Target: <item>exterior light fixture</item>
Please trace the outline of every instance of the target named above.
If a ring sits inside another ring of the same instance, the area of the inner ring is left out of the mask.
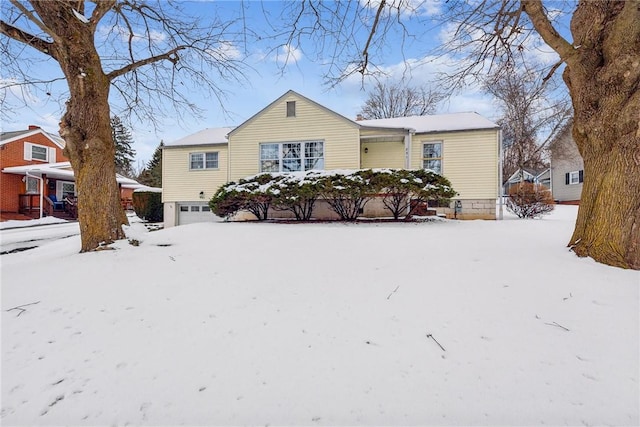
[[[200,191],[199,195],[200,199],[204,199],[205,195],[204,191]]]

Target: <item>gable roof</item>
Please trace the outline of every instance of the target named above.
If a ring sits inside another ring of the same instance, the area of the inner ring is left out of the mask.
[[[309,103],[318,108],[325,111],[341,120],[345,121],[355,126],[360,127],[359,123],[344,116],[302,95],[292,90],[288,90],[288,91],[272,102],[258,112],[242,123],[230,132],[229,136],[245,126],[250,122],[260,115],[265,111],[269,109],[274,105],[280,102],[285,98],[291,95],[294,95]]]
[[[227,144],[228,142],[227,135],[234,129],[230,127],[221,127],[219,128],[207,128],[178,140],[165,144],[163,148],[181,147],[190,146],[204,145]]]
[[[60,137],[56,135],[47,132],[40,128],[30,129],[25,130],[13,131],[2,132],[0,135],[0,145],[4,145],[18,140],[27,138],[36,134],[40,133],[49,139],[53,143],[62,149],[65,147],[65,141]]]
[[[364,120],[356,122],[363,127],[382,128],[400,128],[414,131],[416,133],[426,133],[447,132],[467,130],[498,129],[501,127],[477,113],[473,112],[463,112],[461,113],[453,113],[433,115],[401,117],[395,118]]]

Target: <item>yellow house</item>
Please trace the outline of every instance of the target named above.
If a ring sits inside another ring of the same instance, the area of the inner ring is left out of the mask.
[[[496,213],[495,207],[499,189],[500,127],[476,113],[464,113],[371,120],[351,120],[293,91],[289,91],[236,128],[207,129],[166,145],[163,149],[163,194],[165,227],[210,219],[207,203],[220,185],[262,172],[285,172],[315,169],[329,170],[371,168],[429,168],[446,176],[459,194],[455,199],[462,206],[457,216],[464,219],[495,219]],[[372,203],[365,215],[389,215]],[[439,211],[453,217],[454,207],[442,207]]]

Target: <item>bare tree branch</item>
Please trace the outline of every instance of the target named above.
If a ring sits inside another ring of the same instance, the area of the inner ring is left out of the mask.
[[[112,71],[107,74],[108,79],[111,80],[145,65],[160,61],[167,60],[173,63],[174,65],[178,63],[179,59],[178,52],[188,48],[188,46],[179,46],[163,54],[147,58],[133,62],[122,68]]]
[[[43,40],[38,37],[11,25],[0,19],[0,33],[17,41],[21,42],[30,46],[45,54],[53,57],[53,43]]]
[[[566,62],[570,62],[574,52],[574,47],[558,33],[551,23],[546,14],[541,0],[522,0],[522,6],[524,10],[530,18],[538,33],[549,46],[556,51],[562,60]]]
[[[372,25],[366,42],[363,51],[362,50],[363,61],[358,71],[362,74],[366,72],[369,61],[369,47],[375,33],[382,13],[386,4],[386,0],[381,0],[379,5]]]
[[[33,23],[37,25],[40,29],[48,35],[56,42],[60,42],[60,37],[52,30],[48,27],[30,11],[21,3],[17,0],[10,0],[11,3],[29,20]],[[34,9],[37,7],[37,2],[33,2]]]

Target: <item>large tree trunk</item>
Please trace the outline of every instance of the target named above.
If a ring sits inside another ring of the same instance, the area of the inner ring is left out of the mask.
[[[75,17],[71,5],[60,2],[34,2],[34,6],[42,18],[59,36],[53,53],[66,77],[69,87],[70,97],[67,103],[67,110],[60,123],[60,134],[65,140],[66,146],[65,150],[74,170],[78,194],[78,216],[81,234],[81,251],[91,251],[125,237],[121,224],[127,224],[126,216],[120,202],[120,195],[115,176],[115,146],[112,135],[108,100],[110,81],[103,71],[100,58],[95,48],[93,34],[88,25]],[[61,20],[61,15],[67,18]]]
[[[573,136],[584,162],[584,183],[575,230],[568,245],[579,256],[588,256],[601,263],[624,268],[640,269],[640,0],[602,1],[580,0],[571,20],[572,44],[560,36],[551,23],[540,0],[521,0],[524,11],[529,15],[536,30],[549,46],[557,52],[566,66],[563,77],[571,95],[574,111]]]
[[[571,27],[576,47],[577,60],[568,61],[563,76],[570,91],[575,113],[573,135],[584,162],[584,183],[576,226],[569,245],[578,256],[589,256],[599,262],[624,268],[640,269],[640,36],[640,2],[631,0],[627,2],[610,2],[584,1],[580,3],[572,19]]]

